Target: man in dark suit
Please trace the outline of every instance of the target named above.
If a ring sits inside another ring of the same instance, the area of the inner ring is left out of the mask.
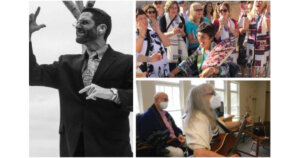
[[[29,28],[30,42],[29,54],[30,64],[30,86],[44,86],[58,89],[60,100],[60,125],[59,129],[60,137],[60,156],[132,156],[129,135],[129,121],[128,117],[133,105],[132,85],[133,81],[133,59],[131,55],[125,55],[113,50],[110,46],[106,44],[106,40],[111,30],[111,18],[105,11],[95,8],[87,8],[83,10],[76,24],[76,41],[86,47],[85,54],[64,55],[60,56],[59,60],[51,64],[38,64],[34,55],[31,40],[32,33],[46,26],[44,24],[39,25],[35,22],[41,8],[38,8],[34,14],[30,14]]]

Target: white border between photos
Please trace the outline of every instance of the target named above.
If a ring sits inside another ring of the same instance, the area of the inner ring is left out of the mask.
[[[300,35],[298,30],[299,20],[297,12],[299,9],[300,1],[296,0],[287,0],[283,1],[275,0],[271,0],[271,12],[272,16],[271,25],[272,30],[271,45],[272,54],[271,57],[271,79],[257,78],[253,79],[245,78],[219,78],[215,80],[251,80],[258,81],[271,80],[271,102],[272,138],[271,157],[293,157],[297,156],[299,138],[297,134],[300,130],[298,124],[300,107],[299,104],[299,91],[300,87],[299,80],[299,64],[300,54],[298,49]],[[0,132],[0,157],[29,157],[29,103],[28,68],[28,20],[29,0],[15,0],[11,1],[8,0],[1,2],[1,22],[0,26],[1,34],[0,40],[1,46],[1,59],[0,66],[1,72],[0,84],[1,89]],[[136,95],[136,80],[142,81],[145,80],[156,80],[154,79],[136,79],[134,73],[134,103]],[[135,153],[135,138],[132,145],[134,155]],[[178,78],[178,80],[194,80],[190,78]],[[134,35],[132,40],[135,41],[135,22],[133,30]],[[133,127],[136,123],[134,115]],[[135,53],[133,53],[133,59],[135,62]],[[174,80],[169,78],[160,80]],[[135,48],[135,42],[133,42],[133,48]],[[133,106],[137,106],[136,102]],[[135,129],[133,133],[135,137]]]

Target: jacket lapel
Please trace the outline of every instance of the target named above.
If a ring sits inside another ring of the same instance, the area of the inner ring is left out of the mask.
[[[73,64],[74,68],[74,78],[76,89],[75,88],[76,92],[78,89],[78,91],[82,89],[83,88],[84,88],[82,77],[82,68],[85,60],[86,54],[86,53],[83,54],[76,57]]]
[[[106,71],[110,66],[116,59],[116,55],[117,55],[114,50],[110,47],[110,44],[107,50],[104,54],[100,62],[95,74],[94,75],[92,82],[99,80],[104,74]]]

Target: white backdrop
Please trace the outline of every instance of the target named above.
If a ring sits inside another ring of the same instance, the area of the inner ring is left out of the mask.
[[[29,9],[30,13],[34,13],[37,7],[40,6],[41,10],[37,20],[38,24],[44,23],[46,27],[34,33],[32,37],[33,47],[38,63],[51,63],[56,60],[58,60],[58,57],[63,54],[68,54],[81,53],[81,46],[75,42],[75,28],[71,25],[76,21],[75,19],[61,1],[33,1],[29,3]],[[58,132],[59,120],[59,100],[58,91],[54,89],[42,87],[29,87],[29,134],[29,151],[30,156],[59,156],[59,136]],[[127,2],[113,1],[97,1],[94,7],[105,10],[112,18],[112,30],[108,40],[113,49],[128,54],[133,54],[133,43],[132,39],[133,33],[133,5],[131,1]],[[130,116],[131,128],[130,136],[132,145],[133,132],[132,119],[132,112]]]

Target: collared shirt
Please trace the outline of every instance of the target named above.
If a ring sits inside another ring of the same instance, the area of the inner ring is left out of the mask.
[[[107,50],[108,49],[108,45],[106,45],[101,48],[95,51],[91,52],[87,50],[88,60],[87,59],[83,65],[82,72],[82,74],[83,82],[85,87],[91,84],[92,80],[102,58],[104,54]]]
[[[96,72],[104,54],[107,50],[108,49],[108,45],[106,45],[101,48],[95,51],[87,51],[88,60],[85,60],[84,64],[83,65],[82,72],[82,76],[84,87],[91,85],[93,78]],[[117,92],[116,96],[113,101],[118,104],[120,103],[119,97]]]
[[[176,136],[173,128],[170,122],[167,120],[166,113],[164,110],[158,109],[158,111],[164,123],[169,130],[170,132],[170,138],[176,138]]]

